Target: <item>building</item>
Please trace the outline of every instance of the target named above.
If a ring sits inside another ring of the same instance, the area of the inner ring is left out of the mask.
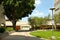
[[[60,13],[60,0],[54,0],[54,1],[55,13],[56,14]],[[60,28],[60,23],[57,23],[56,25],[59,30]]]
[[[16,26],[19,26],[20,28],[20,30],[29,30],[31,27],[28,22],[21,21],[17,21]],[[7,27],[12,27],[13,25],[11,21],[5,21],[6,28]]]
[[[60,12],[60,0],[54,0],[54,1],[55,13],[56,14]]]
[[[46,24],[42,24],[40,28],[43,29],[52,29],[52,19],[51,21],[47,21],[47,23]]]
[[[4,6],[0,5],[0,26],[4,26],[5,22],[5,18],[3,13],[4,11],[3,7]]]

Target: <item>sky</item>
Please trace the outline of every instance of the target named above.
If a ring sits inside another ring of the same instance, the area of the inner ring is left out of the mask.
[[[34,3],[35,6],[35,8],[30,16],[29,14],[29,17],[35,17],[33,16],[41,17],[48,16],[46,15],[51,14],[51,10],[48,10],[53,7],[54,7],[54,0],[35,0],[35,5]],[[28,19],[28,17],[24,17],[23,19],[22,17],[22,21],[27,21]]]

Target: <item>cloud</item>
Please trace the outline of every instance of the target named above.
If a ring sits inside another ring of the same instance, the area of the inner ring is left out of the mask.
[[[36,16],[39,17],[43,17],[44,15],[44,13],[37,10],[36,10],[29,16],[32,17]]]
[[[22,21],[26,21],[24,22],[28,21],[28,17],[24,17],[23,19],[22,17]]]
[[[51,12],[51,10],[47,11],[50,12]]]
[[[52,11],[50,10],[48,10],[49,14],[52,15]]]
[[[39,0],[35,0],[35,5],[40,5],[41,3],[41,1]]]

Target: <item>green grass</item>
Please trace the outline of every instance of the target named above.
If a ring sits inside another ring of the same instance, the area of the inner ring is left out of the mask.
[[[46,30],[48,31],[35,31],[30,33],[30,34],[40,38],[51,38],[52,34],[52,31],[50,30]],[[57,37],[60,37],[60,31],[54,31],[54,35],[56,39],[56,40],[60,40],[60,38]]]
[[[4,29],[7,31],[13,31],[13,28],[12,27],[8,27]]]

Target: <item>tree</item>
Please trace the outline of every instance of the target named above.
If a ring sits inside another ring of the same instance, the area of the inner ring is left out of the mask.
[[[44,24],[47,25],[47,22],[51,21],[51,15],[49,13],[48,15],[44,17]]]
[[[43,18],[47,19],[46,20],[46,21],[50,21],[51,19],[51,15],[49,14]]]
[[[19,19],[20,19],[29,15],[30,13],[31,15],[31,13],[35,7],[34,6],[34,1],[36,0],[4,0],[3,3],[4,8],[5,12],[4,14],[8,17],[8,19],[12,22],[14,30],[15,30],[16,24],[16,23],[18,20]]]
[[[33,30],[34,30],[34,21],[31,16],[29,19],[28,17],[28,21],[32,28],[30,29]]]
[[[28,20],[30,24],[32,27],[33,30],[35,28],[36,29],[40,28],[41,25],[45,23],[43,22],[45,22],[43,17],[32,17],[31,19],[31,16]]]
[[[55,28],[56,30],[56,26],[59,22],[60,25],[60,12],[54,15],[54,16]]]
[[[0,5],[3,1],[4,0],[0,0]]]
[[[60,13],[56,14],[54,16],[55,23],[60,23]]]

